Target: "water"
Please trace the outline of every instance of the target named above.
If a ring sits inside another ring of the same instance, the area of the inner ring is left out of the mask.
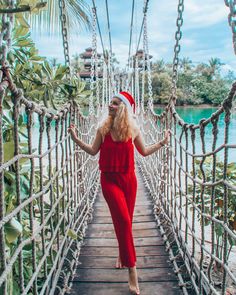
[[[201,119],[207,119],[219,108],[209,108],[187,107],[176,107],[176,110],[180,117],[187,123],[198,124]],[[229,129],[229,144],[236,144],[236,111],[231,116],[230,124]],[[218,129],[217,142],[216,147],[218,147],[224,143],[224,134],[225,136],[224,128],[225,130],[224,113],[220,117],[218,124]],[[206,152],[210,152],[212,149],[212,143],[213,139],[212,132],[212,125],[211,123],[206,126],[205,131],[205,141],[204,143],[206,148]],[[196,153],[202,154],[202,143],[199,128],[196,132]],[[228,162],[236,162],[236,149],[230,148],[229,153]],[[223,149],[217,153],[218,158],[223,161],[224,155],[224,149]],[[159,114],[162,112],[162,108],[155,108],[155,112]],[[181,128],[178,128],[178,135],[180,135]],[[185,144],[185,138],[183,138],[183,144]],[[191,143],[190,139],[188,143]]]
[[[187,107],[176,107],[176,110],[180,116],[185,122],[190,123],[198,124],[200,120],[204,118],[206,119],[210,117],[218,108],[209,108]],[[229,129],[229,144],[236,144],[236,112],[232,114]],[[212,125],[211,123],[206,126],[205,133],[205,142],[206,152],[210,152],[212,149],[212,142],[213,138],[212,133]],[[224,119],[224,113],[220,117],[218,124],[218,128],[219,130],[217,138],[217,148],[224,143],[224,130],[225,126]],[[38,136],[39,138],[38,127],[39,127],[38,122],[37,116],[35,116],[35,121],[33,136],[33,145],[37,150],[38,144]],[[201,154],[202,152],[202,144],[199,129],[196,132],[196,153]],[[228,162],[236,162],[236,149],[231,148],[229,151],[229,158]],[[51,138],[52,144],[55,143],[55,131],[53,121],[50,135],[51,133]],[[43,137],[44,142],[43,149],[44,153],[47,149],[47,138],[45,130]],[[216,154],[220,160],[224,160],[224,148]],[[163,109],[157,108],[155,110],[159,115]],[[178,128],[177,133],[177,137],[179,137],[181,130],[182,129]],[[189,149],[191,153],[191,141],[189,137]],[[183,137],[182,145],[185,145],[185,138]]]

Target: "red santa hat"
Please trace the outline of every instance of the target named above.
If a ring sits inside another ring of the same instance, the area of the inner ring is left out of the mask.
[[[127,106],[128,110],[132,111],[132,109],[135,114],[135,101],[131,94],[127,92],[123,91],[122,91],[118,93],[113,96],[113,97],[117,97],[118,98]]]

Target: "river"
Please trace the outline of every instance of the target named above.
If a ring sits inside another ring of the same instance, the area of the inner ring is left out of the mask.
[[[204,108],[196,107],[176,107],[176,111],[185,122],[189,123],[198,124],[200,120],[204,118],[206,119],[210,117],[218,108],[212,107],[202,107]],[[231,114],[229,130],[229,144],[236,144],[236,111]],[[217,147],[224,143],[224,130],[225,126],[224,119],[224,113],[220,117],[218,124]],[[206,151],[211,151],[212,147],[212,138],[213,140],[212,131],[212,125],[208,124],[205,131],[205,141]],[[199,130],[196,133],[196,148],[196,153],[202,153],[202,145]],[[236,149],[230,149],[229,152],[228,162],[236,162]],[[162,112],[162,108],[154,108],[155,112],[159,114]],[[218,153],[219,159],[223,160],[223,150]],[[180,128],[178,131],[180,132]]]

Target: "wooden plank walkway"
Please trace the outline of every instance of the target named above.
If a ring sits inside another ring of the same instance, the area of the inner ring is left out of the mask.
[[[85,238],[85,242],[81,250],[79,262],[81,262],[77,269],[70,294],[77,295],[128,295],[128,269],[115,269],[115,263],[118,253],[118,245],[115,236],[112,222],[108,208],[100,191],[96,201],[93,219],[88,227]],[[156,226],[156,223],[152,211],[152,207],[139,172],[137,170],[138,186],[138,190],[133,223],[133,232],[137,258],[137,266],[141,295],[177,295],[182,293],[178,285],[177,277],[174,273],[168,255],[165,251],[163,240]]]

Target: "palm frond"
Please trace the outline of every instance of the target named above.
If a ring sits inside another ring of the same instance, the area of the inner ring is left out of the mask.
[[[60,10],[59,5],[59,1],[53,0],[47,0],[47,8],[41,11],[37,14],[28,14],[28,20],[30,24],[34,31],[41,33],[46,31],[50,34],[60,34],[61,32]],[[69,32],[78,33],[79,29],[83,28],[89,30],[91,27],[91,14],[89,5],[83,0],[65,0],[65,12],[67,20],[67,24]]]

